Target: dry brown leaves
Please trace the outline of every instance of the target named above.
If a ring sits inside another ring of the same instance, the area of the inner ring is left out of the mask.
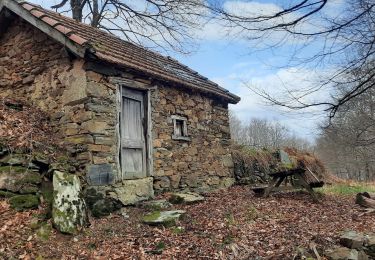
[[[130,218],[126,218],[119,214],[115,214],[103,219],[92,219],[90,227],[81,234],[74,237],[64,235],[54,232],[47,243],[34,238],[29,242],[30,230],[27,225],[31,217],[31,213],[17,213],[19,226],[9,225],[4,232],[9,233],[6,240],[6,250],[2,243],[0,256],[17,258],[21,255],[26,253],[28,257],[34,258],[41,255],[46,259],[247,259],[259,256],[269,259],[291,259],[295,252],[297,247],[307,248],[311,242],[315,243],[319,252],[336,244],[340,233],[344,230],[349,229],[361,232],[375,232],[375,220],[374,215],[360,216],[352,198],[327,196],[321,199],[321,203],[314,203],[308,195],[300,193],[277,194],[267,199],[254,197],[247,187],[236,186],[226,191],[208,194],[204,202],[193,205],[181,205],[174,207],[188,211],[186,217],[178,224],[184,228],[184,232],[178,234],[175,228],[152,227],[142,224],[140,220],[146,209],[131,207],[125,209]],[[14,218],[14,211],[7,208],[6,203],[2,202],[0,206],[0,215],[0,223],[5,223]]]
[[[0,98],[0,141],[12,148],[18,148],[33,149],[36,144],[39,144],[44,146],[56,144],[57,136],[52,130],[47,114],[32,106],[28,105],[23,102],[9,99]]]

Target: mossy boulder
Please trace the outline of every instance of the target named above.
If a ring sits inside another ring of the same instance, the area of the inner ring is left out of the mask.
[[[69,234],[73,234],[77,233],[80,228],[88,225],[88,221],[87,208],[81,190],[81,185],[79,179],[76,175],[55,171],[53,177],[53,186],[54,190],[53,197],[52,218],[54,227],[63,233]]]
[[[145,224],[153,225],[172,226],[176,225],[176,221],[180,219],[180,217],[186,213],[185,211],[181,210],[174,210],[172,211],[155,211],[151,213],[144,216],[142,220]]]
[[[35,193],[38,191],[38,187],[42,180],[42,176],[37,172],[35,172],[27,168],[19,166],[0,166],[0,190],[4,190],[22,194]]]
[[[10,198],[9,201],[11,207],[16,210],[19,211],[30,209],[34,209],[38,207],[39,203],[39,199],[38,196],[29,194],[27,195],[17,195]]]

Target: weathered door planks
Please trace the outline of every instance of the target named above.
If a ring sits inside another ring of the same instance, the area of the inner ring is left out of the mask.
[[[146,152],[146,142],[145,131],[147,128],[145,117],[145,96],[143,92],[127,88],[123,88],[122,91],[121,120],[120,124],[121,134],[121,156],[122,178],[125,179],[135,179],[147,177]]]

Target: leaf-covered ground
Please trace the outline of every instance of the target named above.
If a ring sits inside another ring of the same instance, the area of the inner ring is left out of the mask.
[[[140,223],[140,219],[147,211],[142,208],[133,207],[125,208],[126,216],[120,213],[101,219],[91,219],[91,226],[76,236],[63,235],[53,230],[47,241],[37,236],[34,221],[40,210],[17,212],[11,209],[5,200],[0,201],[0,258],[9,259],[149,259],[256,259],[257,255],[267,259],[292,259],[297,247],[307,248],[311,242],[315,243],[319,251],[336,244],[340,233],[347,229],[368,233],[375,232],[375,215],[363,215],[358,207],[354,205],[353,198],[325,195],[318,204],[312,202],[308,195],[300,193],[276,194],[272,197],[264,199],[255,197],[247,186],[237,186],[224,191],[208,194],[204,202],[193,205],[180,205],[173,207],[186,210],[187,214],[178,224],[184,229],[152,227]]]

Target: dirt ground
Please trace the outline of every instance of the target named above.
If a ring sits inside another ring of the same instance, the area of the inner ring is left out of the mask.
[[[361,209],[354,205],[354,198],[324,195],[319,203],[314,203],[308,195],[303,193],[294,193],[276,194],[269,198],[256,198],[247,186],[237,186],[229,189],[208,194],[205,201],[198,204],[188,205],[177,205],[172,208],[186,210],[187,214],[178,224],[181,228],[152,227],[141,223],[141,218],[148,211],[141,207],[125,207],[126,214],[116,213],[102,219],[91,219],[91,226],[75,236],[63,235],[54,230],[49,233],[40,231],[40,226],[35,224],[35,219],[42,213],[43,209],[19,212],[10,209],[6,200],[0,200],[0,259],[165,259],[292,259],[298,247],[307,248],[312,241],[320,252],[337,243],[339,235],[344,230],[353,230],[366,233],[375,232],[375,215],[362,215]]]

